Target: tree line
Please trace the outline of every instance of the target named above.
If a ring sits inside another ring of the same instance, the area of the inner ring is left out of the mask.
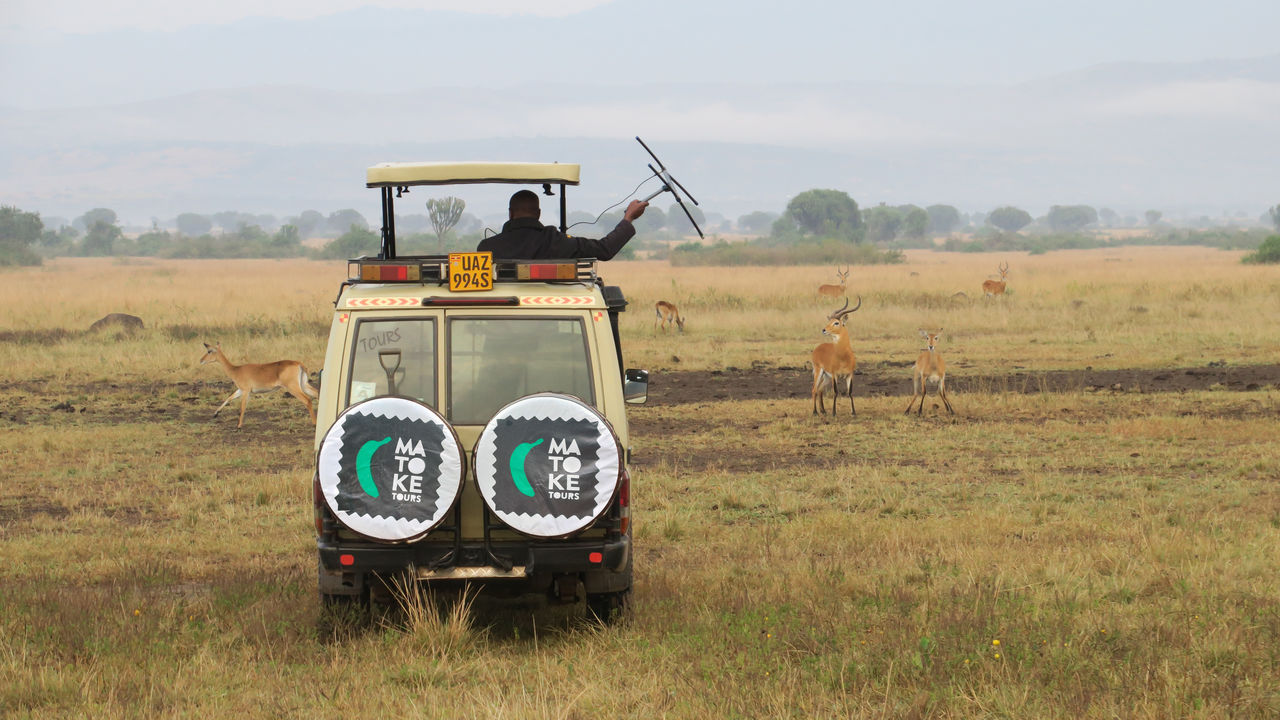
[[[736,230],[756,238],[745,243],[684,243],[670,253],[673,262],[732,264],[900,262],[902,249],[919,248],[959,251],[1023,250],[1028,252],[1104,246],[1113,241],[1080,233],[1094,227],[1132,226],[1138,221],[1084,205],[1054,205],[1042,219],[1014,206],[1002,206],[985,213],[964,213],[952,205],[875,205],[864,209],[844,191],[812,188],[793,197],[782,213],[756,211],[739,216],[736,222],[690,205],[694,223],[711,234]],[[0,208],[0,264],[33,265],[48,256],[143,256],[173,258],[261,258],[302,257],[341,259],[376,253],[381,239],[360,212],[347,208],[326,215],[312,209],[280,221],[273,216],[229,211],[210,214],[182,213],[163,229],[156,220],[146,232],[125,234],[114,210],[94,208],[68,223],[54,219],[47,227],[38,214],[7,206]],[[404,254],[425,254],[473,249],[484,233],[483,221],[465,212],[465,203],[457,197],[427,200],[427,213],[396,215],[398,248]],[[1272,263],[1269,246],[1262,234],[1176,229],[1161,225],[1162,212],[1151,209],[1144,214],[1149,236],[1124,240],[1128,244],[1199,244],[1259,250],[1247,260]],[[621,258],[633,257],[638,247],[660,248],[660,257],[668,252],[658,241],[682,240],[694,231],[691,221],[674,202],[666,211],[654,204],[636,223],[643,239],[624,248]],[[620,209],[596,217],[579,211],[570,214],[571,234],[602,234],[622,219]],[[1280,232],[1280,207],[1271,207],[1262,217]],[[304,239],[331,238],[320,246],[304,246]],[[971,231],[968,239],[952,236],[959,230]],[[1031,226],[1035,233],[1020,234]]]

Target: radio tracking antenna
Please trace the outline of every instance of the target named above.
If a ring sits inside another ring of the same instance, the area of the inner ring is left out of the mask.
[[[656,169],[653,164],[647,164],[654,176],[659,178],[663,183],[661,188],[642,200],[647,203],[662,192],[671,192],[673,196],[701,238],[705,239],[705,236],[682,199],[676,188],[683,192],[694,205],[698,206],[698,201],[672,175],[654,153],[638,135],[636,139],[658,165]]]

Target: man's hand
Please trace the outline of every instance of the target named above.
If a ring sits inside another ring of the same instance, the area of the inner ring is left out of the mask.
[[[629,204],[624,214],[624,218],[629,222],[634,222],[637,218],[641,217],[648,206],[648,202],[636,200],[632,200]]]

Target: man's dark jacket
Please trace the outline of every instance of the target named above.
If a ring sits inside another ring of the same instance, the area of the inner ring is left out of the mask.
[[[501,232],[482,240],[477,247],[477,251],[492,251],[494,259],[562,259],[595,258],[601,260],[609,260],[636,234],[632,222],[624,219],[607,235],[600,240],[567,236],[554,226],[543,226],[538,219],[530,218],[516,218],[505,223]]]

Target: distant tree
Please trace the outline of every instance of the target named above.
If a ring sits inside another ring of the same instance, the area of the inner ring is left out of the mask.
[[[1103,224],[1109,227],[1116,227],[1120,221],[1120,217],[1117,212],[1109,208],[1103,208],[1098,211],[1098,215]]]
[[[1145,218],[1147,225],[1152,226],[1156,225],[1160,220],[1162,216],[1162,212],[1157,210],[1147,210],[1145,213]]]
[[[301,237],[297,227],[291,224],[284,224],[272,236],[270,240],[270,246],[275,250],[286,252],[300,249],[301,245]]]
[[[445,237],[459,221],[465,208],[465,201],[452,195],[442,198],[431,198],[426,201],[426,205],[431,224],[437,237],[439,250],[443,251]]]
[[[464,212],[455,228],[458,234],[463,235],[470,235],[482,232],[483,224],[479,218],[473,214]]]
[[[666,227],[668,219],[665,212],[659,207],[651,205],[646,209],[644,213],[636,222],[637,230],[649,232],[655,232]]]
[[[115,245],[123,238],[123,234],[119,226],[99,219],[90,226],[81,244],[82,254],[89,256],[111,256],[115,250]]]
[[[251,225],[255,224],[255,216],[251,214],[238,211],[220,211],[209,216],[213,223],[223,230],[223,232],[235,232],[243,225]]]
[[[826,189],[812,189],[803,192],[791,199],[787,206],[786,213],[799,228],[816,235],[832,235],[856,240],[860,239],[863,220],[857,204],[846,192]]]
[[[290,218],[286,222],[297,227],[300,237],[305,240],[311,237],[321,228],[325,225],[326,220],[324,215],[317,211],[313,210],[305,210],[300,215],[295,218]]]
[[[866,209],[863,213],[867,238],[873,242],[887,242],[896,238],[904,223],[904,214],[897,208],[882,204]]]
[[[1242,258],[1242,262],[1250,264],[1275,264],[1280,263],[1280,235],[1266,237],[1255,252],[1248,254]]]
[[[1268,212],[1272,225],[1280,232],[1280,205],[1269,208]]]
[[[104,222],[110,224],[116,224],[118,220],[117,214],[112,210],[105,208],[96,208],[90,210],[73,220],[73,227],[83,232],[87,232],[96,222]]]
[[[1098,213],[1094,208],[1084,205],[1077,205],[1065,206],[1053,205],[1046,218],[1051,229],[1057,232],[1073,232],[1078,231],[1089,225],[1097,223],[1098,219]]]
[[[44,227],[38,213],[24,211],[12,206],[2,206],[0,210],[0,265],[19,265],[32,266],[41,264],[41,257],[30,248],[41,239]]]
[[[738,218],[737,223],[739,230],[748,233],[762,233],[766,232],[775,220],[779,217],[777,213],[773,213],[761,211],[754,211]]]
[[[929,230],[936,234],[947,234],[958,228],[961,223],[960,214],[957,208],[949,205],[935,204],[926,208],[929,224]]]
[[[902,223],[898,233],[901,237],[916,239],[923,239],[929,228],[929,216],[925,210],[912,204],[897,207],[902,217]]]
[[[178,215],[175,221],[177,230],[184,235],[191,237],[196,237],[208,233],[212,228],[212,222],[205,216],[189,212]]]
[[[348,231],[333,241],[325,245],[318,254],[321,259],[347,259],[367,255],[376,254],[380,248],[381,241],[379,235],[367,229],[352,225]]]
[[[675,233],[683,235],[693,233],[694,228],[685,213],[678,204],[673,202],[667,213],[667,227]],[[700,208],[690,203],[686,203],[689,212],[699,227],[707,228],[707,218]]]
[[[1031,223],[1032,219],[1031,215],[1025,211],[1012,206],[1005,206],[993,210],[986,218],[987,223],[1002,230],[1009,232],[1017,232]]]
[[[358,228],[367,230],[369,226],[365,218],[357,211],[353,209],[344,209],[332,212],[326,219],[326,227],[330,232],[346,234],[353,226]]]
[[[153,226],[152,230],[139,235],[133,243],[131,249],[133,253],[139,256],[152,257],[160,255],[173,245],[173,237],[169,232],[160,230],[157,226]],[[113,251],[119,255],[121,248],[117,242],[113,247]]]

